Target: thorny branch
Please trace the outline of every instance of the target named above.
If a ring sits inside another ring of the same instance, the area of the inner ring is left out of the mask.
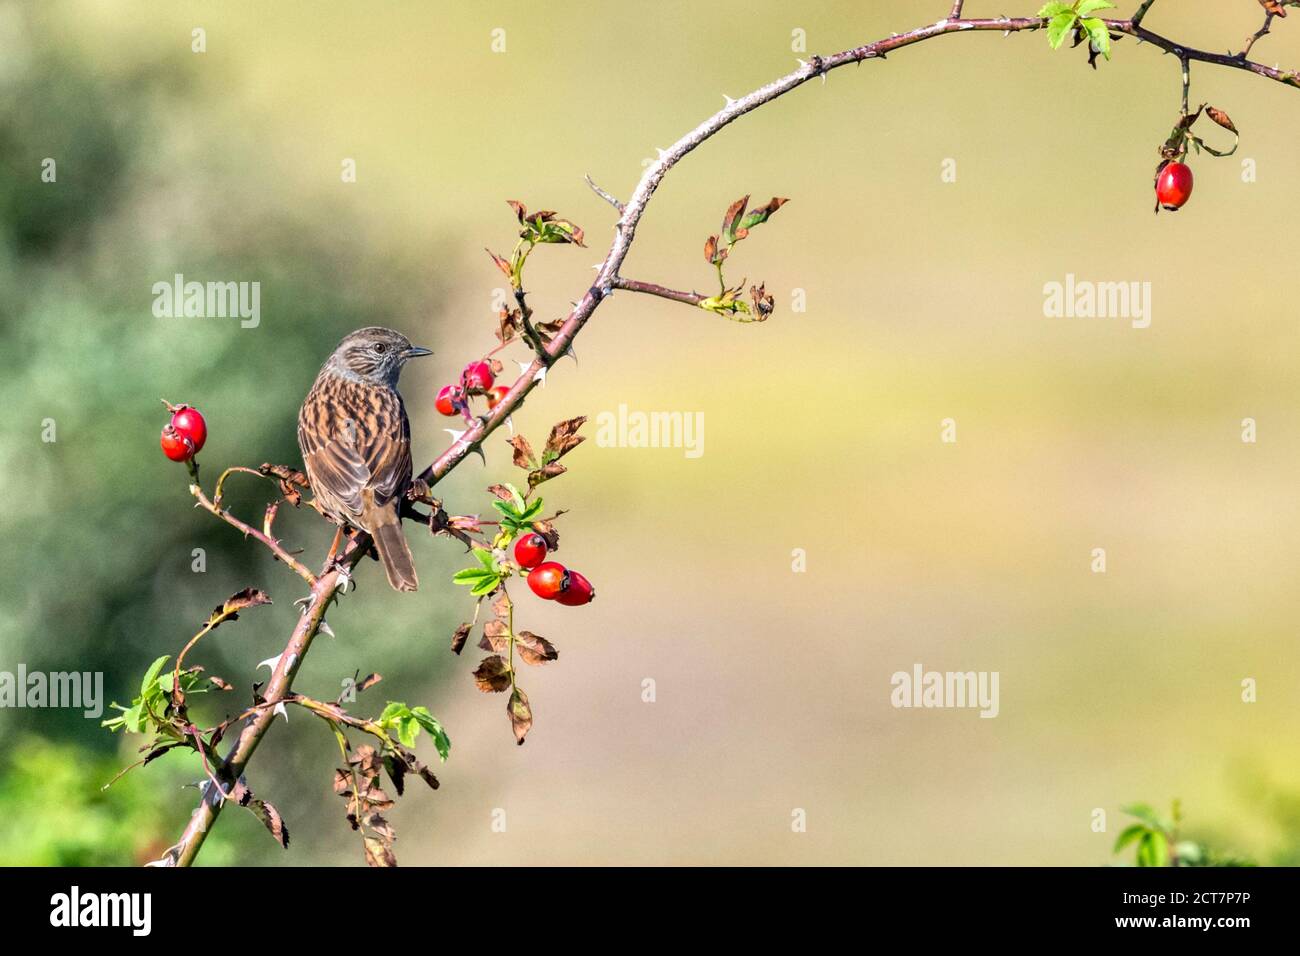
[[[1047,20],[1039,17],[962,18],[962,2],[954,2],[946,19],[827,56],[813,56],[794,70],[739,99],[733,100],[668,147],[644,172],[627,203],[620,203],[592,182],[594,191],[621,212],[612,242],[591,286],[574,306],[548,343],[536,343],[536,355],[493,409],[473,421],[465,432],[418,476],[430,486],[446,476],[512,415],[549,369],[570,347],[598,307],[620,287],[697,306],[696,295],[622,278],[619,273],[630,249],[643,213],[666,174],[698,146],[747,113],[841,67],[878,59],[906,47],[947,34],[986,32],[1014,33],[1044,29]],[[230,786],[239,779],[274,718],[274,704],[295,700],[290,688],[330,606],[358,561],[369,551],[369,537],[355,534],[337,560],[332,552],[315,576],[270,537],[233,517],[196,489],[199,505],[264,545],[309,583],[310,590],[301,615],[263,692],[266,704],[249,715],[216,774]],[[1245,55],[1266,29],[1260,31],[1241,54],[1214,53],[1188,47],[1145,28],[1141,23],[1155,0],[1145,0],[1130,19],[1104,20],[1110,32],[1131,36],[1178,57],[1184,65],[1193,60],[1246,71],[1300,89],[1300,73],[1249,60]],[[216,787],[208,787],[177,844],[159,862],[165,865],[191,865],[224,803]]]

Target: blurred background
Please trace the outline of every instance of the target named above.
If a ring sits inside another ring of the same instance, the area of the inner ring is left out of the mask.
[[[586,413],[591,437],[543,495],[563,509],[561,559],[594,579],[600,600],[576,610],[521,597],[517,623],[554,641],[561,659],[521,675],[537,720],[525,747],[515,747],[501,697],[481,694],[448,640],[472,602],[448,577],[465,562],[457,544],[410,530],[422,588],[396,596],[369,562],[309,656],[296,689],[331,698],[355,671],[385,675],[354,709],[376,714],[388,699],[428,705],[454,741],[438,793],[411,788],[391,815],[403,864],[1108,864],[1125,803],[1182,801],[1188,835],[1257,863],[1300,863],[1299,597],[1297,337],[1288,237],[1299,215],[1300,93],[1242,72],[1193,65],[1192,100],[1226,109],[1244,135],[1236,157],[1194,159],[1195,196],[1179,214],[1152,216],[1151,174],[1181,98],[1176,59],[1124,39],[1094,73],[1081,50],[1051,52],[1042,33],[939,38],[810,84],[730,127],[670,173],[642,222],[625,276],[710,290],[701,244],[736,196],[792,200],[734,252],[728,276],[766,281],[777,311],[765,325],[742,325],[661,300],[616,294],[513,422],[537,444],[557,419]],[[295,411],[324,359],[349,329],[387,323],[437,352],[403,376],[419,467],[448,443],[433,394],[492,345],[499,276],[482,247],[508,253],[517,229],[505,199],[557,210],[585,227],[590,248],[544,247],[529,260],[538,319],[556,317],[587,287],[614,220],[582,174],[626,199],[649,158],[721,106],[817,53],[830,53],[941,18],[947,2],[657,3],[655,12],[595,3],[7,3],[0,2],[0,415],[0,669],[104,671],[106,698],[128,704],[149,661],[178,650],[217,601],[248,585],[275,599],[204,641],[192,659],[237,686],[194,705],[211,722],[239,708],[292,627],[301,582],[224,524],[193,509],[184,470],[159,454],[160,398],[198,405],[209,419],[204,480],[229,464],[298,463]],[[100,789],[144,744],[67,710],[0,710],[0,863],[139,864],[175,841],[196,799],[197,764],[173,754]],[[294,838],[283,852],[249,813],[225,812],[199,861],[359,865],[362,850],[329,786],[338,749],[324,725],[295,710],[267,736],[248,773],[251,787],[282,810]],[[892,708],[890,675],[919,663],[927,669],[1000,672],[1000,714]],[[1042,287],[1070,273],[1086,280],[1151,282],[1152,321],[1045,318]],[[619,408],[704,413],[704,452],[598,446],[593,419]],[[155,318],[152,285],[186,279],[260,282],[262,320]],[[1256,2],[1156,4],[1147,26],[1206,49],[1238,48],[1262,19]],[[517,479],[502,435],[437,488],[451,512],[487,512],[486,484]],[[278,530],[317,564],[330,532],[312,512],[282,509]],[[1254,49],[1259,60],[1300,66],[1300,24],[1286,19]],[[227,499],[238,514],[259,516],[271,486],[234,478]],[[1029,14],[1025,9],[971,2],[967,15]],[[1242,419],[1256,419],[1258,442],[1241,441]],[[1092,573],[1093,548],[1106,548],[1107,572]],[[57,160],[57,182],[41,182],[43,159]]]

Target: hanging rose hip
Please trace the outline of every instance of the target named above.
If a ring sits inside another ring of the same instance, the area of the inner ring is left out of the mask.
[[[1180,162],[1170,162],[1161,169],[1157,177],[1156,188],[1157,199],[1162,207],[1169,211],[1176,211],[1184,205],[1192,193],[1193,183],[1193,175],[1189,166]]]
[[[175,408],[171,422],[171,426],[183,439],[187,439],[192,443],[194,455],[201,451],[206,441],[207,433],[206,423],[202,415],[193,407],[182,405]]]
[[[488,391],[487,400],[489,410],[495,408],[505,397],[509,391],[508,386],[495,386]]]
[[[183,462],[191,460],[195,453],[195,449],[191,441],[179,434],[173,425],[169,423],[162,430],[160,441],[160,445],[166,457],[173,461]]]
[[[544,561],[549,551],[545,540],[540,534],[530,533],[519,538],[516,542],[514,548],[514,556],[521,568],[531,569],[536,567]]]
[[[468,364],[462,374],[462,381],[466,389],[477,389],[484,390],[491,389],[494,383],[494,377],[489,364],[485,360]]]
[[[464,391],[457,385],[446,385],[438,392],[435,402],[436,409],[445,416],[453,416],[457,414],[456,404],[463,402]]]
[[[553,600],[564,591],[568,581],[568,573],[564,566],[556,562],[547,562],[537,566],[530,571],[527,578],[530,589],[539,597],[546,600]]]
[[[555,598],[557,603],[567,606],[581,606],[589,603],[595,598],[595,589],[584,575],[569,569],[567,573],[568,580],[566,585]]]

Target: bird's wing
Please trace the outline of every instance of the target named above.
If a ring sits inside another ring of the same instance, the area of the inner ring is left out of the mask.
[[[364,492],[369,490],[374,505],[384,506],[403,490],[411,475],[409,427],[400,398],[393,391],[333,378],[316,384],[299,414],[299,443],[316,495],[331,497],[355,516],[361,515],[366,505]]]

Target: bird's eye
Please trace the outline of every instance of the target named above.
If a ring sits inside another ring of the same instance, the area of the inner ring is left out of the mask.
[[[387,346],[383,343],[376,343],[373,347],[373,349],[376,353],[383,354],[387,350]]]

